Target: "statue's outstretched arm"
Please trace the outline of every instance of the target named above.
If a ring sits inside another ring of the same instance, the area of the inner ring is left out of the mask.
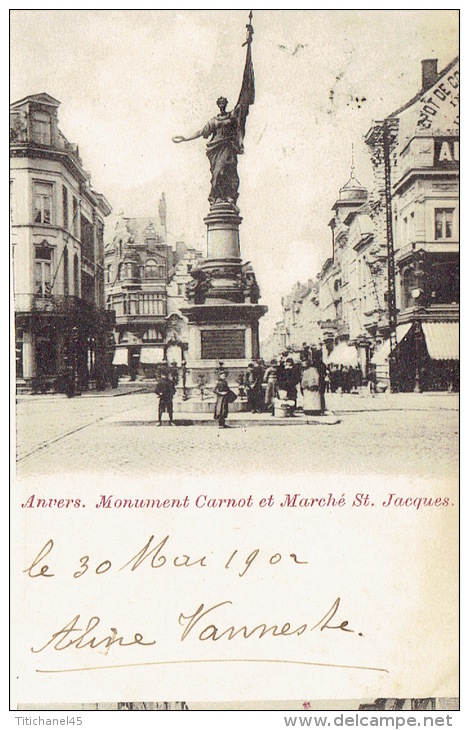
[[[185,142],[193,140],[199,138],[203,136],[203,130],[200,130],[193,135],[189,137],[180,136],[180,135],[173,137],[172,140],[175,143]]]

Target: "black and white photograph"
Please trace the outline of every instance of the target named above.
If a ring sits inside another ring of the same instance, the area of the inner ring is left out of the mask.
[[[286,713],[356,712],[453,712],[459,710],[459,223],[459,9],[267,10],[10,9],[10,224],[12,455],[11,503],[12,643],[11,708],[19,712],[117,710],[274,710]]]

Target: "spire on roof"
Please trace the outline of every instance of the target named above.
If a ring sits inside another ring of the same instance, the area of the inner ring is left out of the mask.
[[[351,164],[350,177],[346,184],[340,190],[348,190],[351,188],[359,190],[364,190],[363,186],[359,182],[356,177],[355,171],[354,156],[354,145],[352,142]]]

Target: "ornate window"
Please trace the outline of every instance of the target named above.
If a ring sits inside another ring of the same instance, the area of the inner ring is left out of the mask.
[[[40,245],[35,247],[35,294],[39,296],[50,296],[52,284],[52,274],[53,250],[45,240]]]
[[[437,208],[435,211],[435,239],[453,239],[453,227],[454,209],[448,208]]]
[[[140,312],[141,314],[160,315],[166,315],[166,299],[164,294],[160,294],[152,293],[148,294],[144,293],[141,299],[141,307]]]
[[[35,142],[39,144],[50,145],[51,143],[51,118],[47,113],[41,112],[35,112],[33,115],[33,138]]]
[[[52,205],[53,185],[50,183],[34,183],[34,223],[45,224],[52,224]]]
[[[150,259],[146,262],[145,267],[145,279],[158,279],[158,268],[157,264],[155,260]]]

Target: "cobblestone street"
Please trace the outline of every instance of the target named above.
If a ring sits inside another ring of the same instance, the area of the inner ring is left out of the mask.
[[[165,422],[162,428],[156,428],[156,399],[152,393],[136,393],[119,397],[84,397],[70,400],[52,396],[20,398],[17,405],[17,473],[19,477],[40,474],[91,472],[114,472],[120,475],[183,473],[196,475],[236,470],[240,474],[265,470],[316,473],[334,470],[354,474],[369,473],[384,474],[409,473],[421,476],[456,477],[458,470],[459,397],[455,394],[402,394],[373,396],[329,394],[327,405],[341,420],[335,425],[255,425],[236,414],[231,415],[232,427],[222,432],[209,420],[202,424],[169,428]],[[184,417],[176,414],[176,423]]]

